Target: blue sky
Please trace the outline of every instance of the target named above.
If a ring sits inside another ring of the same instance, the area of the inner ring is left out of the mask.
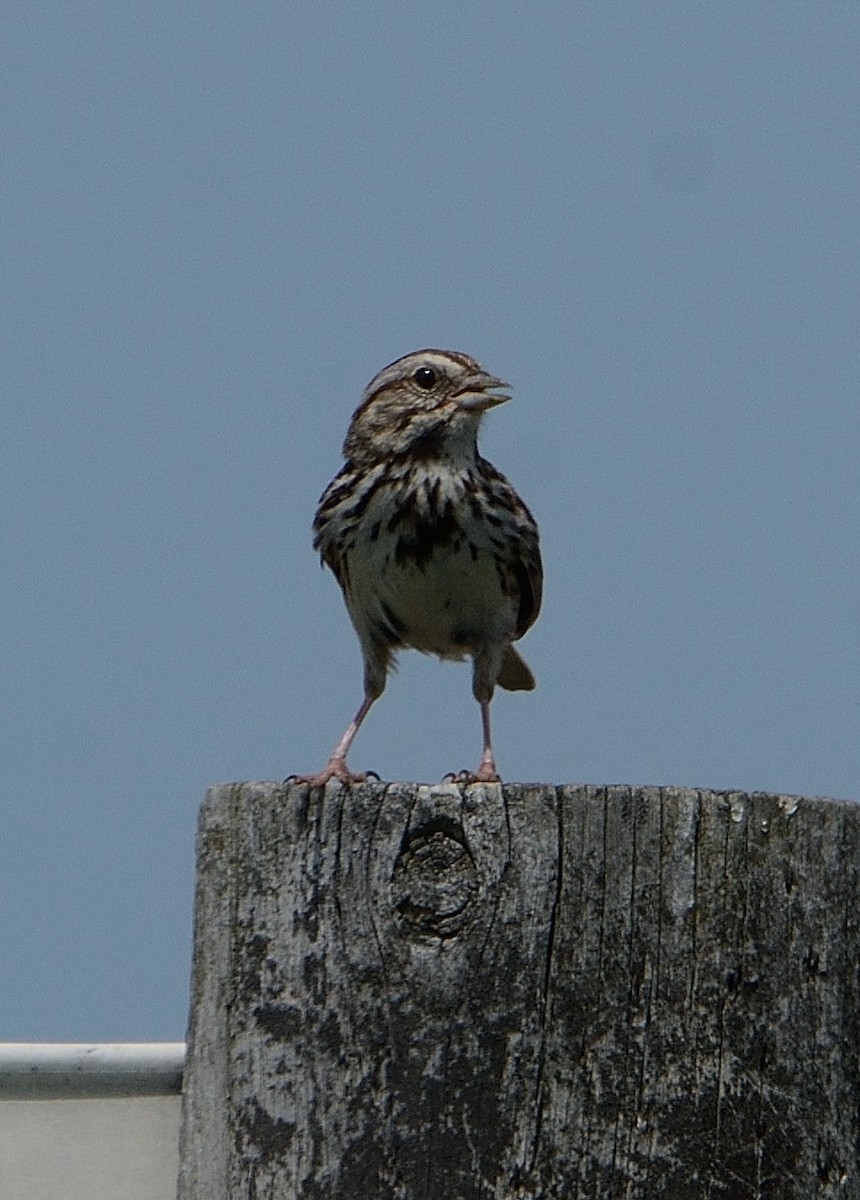
[[[544,614],[522,645],[540,690],[495,699],[496,758],[507,780],[680,785],[860,797],[858,722],[860,198],[860,16],[854,4],[434,3],[93,3],[12,4],[3,23],[2,419],[4,832],[0,844],[0,1038],[121,1040],[182,1038],[186,1022],[196,810],[207,784],[318,769],[361,698],[360,654],[336,585],[311,551],[309,527],[319,493],[338,468],[344,428],[366,382],[390,359],[428,344],[465,351],[514,385],[514,401],[487,416],[482,449],[513,481],[540,521],[547,577]],[[433,780],[477,761],[480,729],[467,668],[409,654],[360,733],[351,761],[391,779]]]

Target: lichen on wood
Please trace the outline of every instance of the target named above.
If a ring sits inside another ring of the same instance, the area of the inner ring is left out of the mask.
[[[254,784],[226,785],[209,791],[201,816],[192,1010],[179,1200],[232,1200],[236,1197],[545,1200],[752,1198],[783,1200],[859,1196],[860,1080],[860,807],[834,801],[655,788],[369,783],[357,787]]]

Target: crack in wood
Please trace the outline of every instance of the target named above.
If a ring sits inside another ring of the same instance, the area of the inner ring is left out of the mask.
[[[235,1200],[236,1196],[419,1200],[832,1200],[860,1194],[860,808],[835,802],[676,789],[515,786],[468,787],[372,783],[311,793],[301,785],[233,785],[211,791],[201,814],[192,1019],[185,1085],[180,1200]]]

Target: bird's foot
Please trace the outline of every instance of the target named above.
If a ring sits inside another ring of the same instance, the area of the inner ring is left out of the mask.
[[[306,783],[312,788],[324,787],[332,779],[336,779],[348,786],[354,784],[362,783],[372,778],[378,781],[380,777],[375,771],[359,772],[351,772],[347,766],[345,759],[333,756],[322,770],[315,774],[300,775],[294,774],[287,777],[285,783]]]
[[[476,771],[463,770],[457,773],[450,772],[443,777],[443,782],[451,782],[461,785],[467,785],[477,783],[500,783],[501,780],[494,763],[481,763]]]

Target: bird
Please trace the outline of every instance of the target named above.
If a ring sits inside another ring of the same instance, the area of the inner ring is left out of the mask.
[[[478,768],[445,776],[462,784],[500,782],[491,738],[490,705],[495,686],[513,691],[534,689],[535,677],[513,644],[535,623],[541,607],[543,575],[538,527],[532,514],[504,475],[478,453],[477,437],[484,413],[510,400],[510,387],[465,353],[428,348],[405,355],[386,365],[368,384],[350,422],[343,446],[345,463],[322,494],[313,523],[313,545],[338,582],[360,644],[364,669],[364,692],[361,705],[320,772],[290,778],[317,787],[333,779],[353,785],[376,773],[351,771],[346,758],[368,711],[383,692],[398,651],[411,648],[447,660],[472,660],[472,692],[480,707],[482,744]]]

